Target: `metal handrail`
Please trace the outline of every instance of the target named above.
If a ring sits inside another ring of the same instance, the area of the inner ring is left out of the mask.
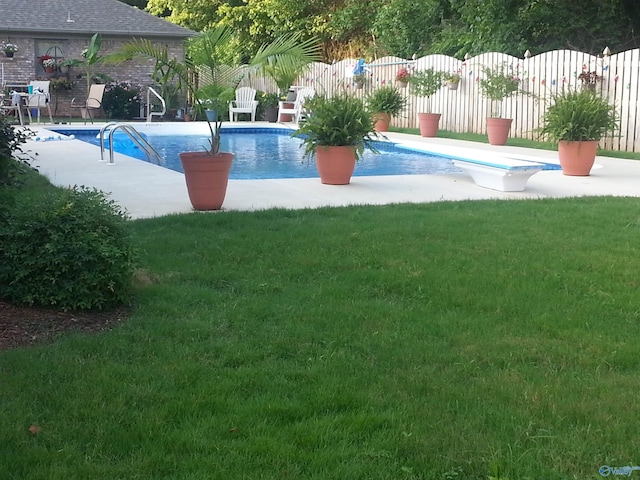
[[[151,87],[148,87],[147,96],[147,106],[148,110],[147,119],[147,123],[152,123],[152,116],[164,116],[166,112],[166,103],[160,94]],[[152,94],[160,100],[162,107],[162,112],[153,112],[151,106],[150,99],[151,99],[150,95]]]
[[[115,131],[119,128],[128,135],[131,139],[146,155],[148,160],[151,161],[153,156],[156,156],[158,166],[162,163],[162,158],[158,152],[150,145],[132,125],[124,123],[109,122],[101,128],[100,133],[101,161],[104,161],[104,135],[107,128],[112,127],[109,131],[109,165],[115,165],[114,159],[113,136]]]

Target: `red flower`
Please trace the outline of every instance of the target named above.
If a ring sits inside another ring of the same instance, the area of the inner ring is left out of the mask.
[[[404,67],[399,69],[396,75],[396,81],[407,81],[411,76],[411,75],[407,68]]]

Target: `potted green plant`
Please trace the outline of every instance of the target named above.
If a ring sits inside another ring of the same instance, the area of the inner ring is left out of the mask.
[[[520,79],[508,71],[504,64],[492,68],[486,67],[483,68],[484,78],[480,80],[480,88],[483,95],[491,101],[491,113],[487,120],[487,130],[489,143],[493,145],[505,145],[507,140],[513,119],[507,118],[501,118],[501,108],[503,100],[515,94],[518,90]]]
[[[303,73],[309,64],[320,60],[320,56],[318,46],[314,39],[302,40],[300,33],[296,33],[276,39],[276,44],[283,46],[288,43],[291,45],[289,55],[277,55],[267,58],[261,68],[261,73],[272,78],[276,84],[280,93],[280,99],[287,102],[284,104],[284,108],[294,108],[293,102],[296,100],[296,92],[291,88],[293,84]],[[292,120],[292,115],[286,114],[280,114],[279,122],[287,122]]]
[[[12,43],[3,43],[0,48],[2,48],[3,52],[4,52],[6,57],[10,58],[14,56],[14,55],[18,50],[18,46]]]
[[[362,89],[365,85],[367,80],[367,76],[365,73],[361,73],[353,76],[353,83],[356,89]]]
[[[302,139],[302,145],[305,149],[305,154],[310,157],[315,155],[317,168],[323,184],[342,185],[349,183],[355,167],[355,162],[360,159],[365,147],[372,147],[371,143],[377,136],[374,130],[373,119],[370,112],[366,107],[362,99],[344,94],[328,98],[321,96],[316,96],[307,100],[306,104],[309,114],[306,120],[293,135]]]
[[[272,93],[260,92],[257,96],[259,103],[258,108],[261,114],[259,117],[271,123],[275,123],[278,119],[278,105],[280,97],[277,93]]]
[[[199,100],[197,111],[197,116],[201,118],[206,117],[207,121],[214,122],[225,117],[228,107],[229,101],[231,101],[234,95],[234,89],[229,87],[226,88],[218,85],[210,84],[203,87],[197,90],[197,97]]]
[[[147,39],[135,38],[123,44],[119,51],[109,56],[109,62],[120,62],[139,57],[155,61],[154,71],[163,73],[168,78],[175,78],[178,88],[185,88],[196,105],[201,104],[204,99],[201,92],[192,81],[194,64],[206,66],[210,74],[208,85],[224,86],[234,89],[244,76],[261,69],[274,58],[278,58],[283,65],[296,63],[296,56],[300,52],[296,36],[281,37],[259,49],[258,53],[246,65],[224,65],[225,55],[234,46],[234,38],[230,27],[221,26],[199,33],[192,42],[190,51],[194,56],[193,60],[182,61],[170,55],[166,45],[160,46]],[[210,147],[207,151],[191,152],[184,152],[180,154],[190,199],[196,210],[213,210],[221,208],[226,192],[229,174],[234,154],[220,151],[221,122],[206,121],[210,132]]]
[[[395,79],[398,84],[401,88],[405,88],[408,84],[412,75],[408,68],[404,67],[402,67],[397,71]]]
[[[208,121],[207,124],[210,132],[209,149],[201,151],[183,152],[179,154],[185,176],[188,194],[193,208],[197,210],[217,210],[221,208],[225,198],[230,170],[234,155],[233,153],[220,151],[221,128],[222,121]],[[120,51],[111,56],[109,61],[123,61],[138,57],[151,59],[155,62],[154,71],[161,72],[165,78],[175,79],[177,90],[185,89],[197,105],[203,105],[202,93],[191,80],[193,66],[189,61],[182,62],[176,58],[169,56],[167,45],[159,46],[146,39],[134,39],[122,45]],[[211,38],[220,39],[226,37],[220,32],[210,34]],[[185,115],[185,121],[190,114],[188,109]]]
[[[443,75],[443,79],[444,83],[448,88],[450,90],[457,90],[461,79],[461,75],[457,72],[445,72]]]
[[[372,92],[366,99],[366,104],[370,112],[372,112],[375,124],[375,131],[380,132],[387,132],[392,117],[397,115],[406,107],[406,98],[400,93],[398,89],[392,86],[383,86]]]
[[[610,105],[607,99],[590,89],[573,90],[568,88],[553,97],[553,102],[543,116],[543,127],[539,130],[542,136],[558,143],[558,154],[563,174],[574,176],[584,176],[589,175],[595,159],[599,140],[608,132],[612,132],[618,128],[617,114],[614,106]]]
[[[426,112],[418,113],[419,125],[421,136],[426,137],[436,137],[441,114],[431,112],[431,96],[435,94],[443,85],[443,73],[432,68],[428,68],[414,73],[409,79],[410,90],[416,95],[426,98]]]

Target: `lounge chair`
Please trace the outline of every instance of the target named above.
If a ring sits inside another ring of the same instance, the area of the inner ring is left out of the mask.
[[[238,113],[251,113],[251,122],[255,122],[256,110],[259,102],[255,100],[256,90],[249,87],[241,87],[236,90],[236,99],[229,102],[229,117],[231,121],[235,121],[235,115]]]
[[[304,113],[304,104],[306,99],[315,95],[315,89],[311,87],[303,87],[298,90],[292,107],[286,107],[284,103],[292,103],[285,101],[279,101],[278,118],[280,120],[280,114],[291,115],[293,120],[298,124]]]

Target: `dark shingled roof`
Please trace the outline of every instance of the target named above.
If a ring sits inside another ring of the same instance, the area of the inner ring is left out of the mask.
[[[116,0],[0,0],[0,35],[21,34],[39,35],[54,34],[71,35],[100,33],[107,35],[172,37],[181,38],[192,36],[194,32]]]

